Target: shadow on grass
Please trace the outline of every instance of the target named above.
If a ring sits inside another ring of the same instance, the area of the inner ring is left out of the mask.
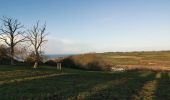
[[[114,84],[114,82],[117,82],[113,80],[113,84],[107,84],[109,85],[105,88],[101,89],[100,90],[95,92],[96,93],[89,93],[92,94],[88,96],[84,99],[100,100],[106,99],[113,100],[133,100],[134,96],[137,95],[138,95],[138,91],[140,91],[145,84],[150,81],[154,79],[155,75],[155,73],[152,73],[145,76],[143,76],[139,73],[137,73],[136,76],[126,77],[126,80],[122,81],[124,80],[118,80],[121,81],[117,84]],[[100,84],[102,85],[100,86],[105,85],[110,82],[112,82],[110,81],[108,82],[103,83],[105,84]]]
[[[148,94],[150,95],[149,99],[169,100],[170,98],[170,82],[169,77],[167,73],[163,73],[159,79],[156,79],[156,73],[152,72],[146,73],[148,72],[134,72],[112,73],[101,73],[86,72],[82,73],[76,73],[57,76],[53,76],[24,81],[20,82],[16,82],[4,85],[0,85],[0,95],[1,99],[5,100],[9,100],[11,99],[16,100],[21,99],[28,100],[26,99],[51,100],[67,100],[68,98],[72,100],[80,100],[84,99],[91,100],[104,100],[108,99],[115,100],[140,100],[147,99]],[[157,97],[152,98],[153,95]],[[149,88],[148,90],[146,89]]]
[[[114,80],[118,80],[121,78],[126,77],[130,77],[131,75],[126,74],[128,73],[116,73],[112,74],[100,73],[93,73],[90,72],[86,73],[81,73],[65,75],[55,76],[39,78],[37,78],[33,80],[28,80],[24,81],[14,82],[7,84],[0,85],[0,95],[1,99],[6,100],[12,99],[16,100],[21,99],[42,99],[40,100],[47,99],[57,100],[62,99],[66,99],[69,97],[76,97],[77,99],[78,94],[84,91],[88,91],[88,89],[92,88],[96,85],[99,84],[103,84],[107,81]]]
[[[157,88],[155,95],[156,93],[156,100],[170,100],[170,80],[169,73],[162,73],[160,79],[158,79]]]
[[[40,74],[36,76],[29,76],[21,78],[15,78],[13,79],[0,81],[0,85],[9,84],[14,83],[18,82],[16,83],[20,82],[27,81],[31,80],[40,79],[51,77],[63,75],[68,74],[70,73],[57,73],[59,74],[55,73],[53,74]]]
[[[28,80],[28,81],[12,83],[7,85],[2,85],[0,90],[2,99],[34,99],[51,99],[55,100],[62,99],[69,99],[67,98],[74,99],[119,99],[131,99],[132,96],[137,93],[137,92],[147,81],[151,80],[154,76],[154,74],[152,73],[145,76],[143,76],[139,73],[123,72],[125,73],[115,73],[111,74],[101,73],[87,73],[75,74],[63,75],[45,78],[41,78],[33,80]]]

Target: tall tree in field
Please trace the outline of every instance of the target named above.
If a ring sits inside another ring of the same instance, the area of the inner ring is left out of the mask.
[[[38,64],[40,59],[41,47],[43,46],[44,42],[48,41],[45,39],[45,38],[47,34],[45,32],[46,28],[46,24],[42,25],[44,26],[39,26],[39,22],[37,22],[36,25],[32,26],[34,27],[28,31],[28,36],[27,37],[28,41],[32,44],[31,45],[33,48],[35,55],[35,59],[34,68],[37,68],[39,64]]]
[[[0,20],[2,20],[2,25],[0,29],[0,39],[4,41],[4,42],[10,49],[10,55],[11,61],[11,65],[14,65],[14,59],[15,53],[14,49],[17,44],[21,42],[24,42],[25,38],[23,35],[24,35],[24,32],[20,30],[24,27],[17,19],[15,19],[8,17],[4,17]]]

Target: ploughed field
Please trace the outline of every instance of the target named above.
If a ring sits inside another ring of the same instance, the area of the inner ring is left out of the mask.
[[[4,66],[0,65],[0,100],[69,100],[109,100],[170,100],[170,73],[164,72],[140,71],[117,72],[87,71],[72,69],[64,68],[60,71],[53,67],[44,66],[40,68],[36,69],[32,69],[31,67],[17,66]]]

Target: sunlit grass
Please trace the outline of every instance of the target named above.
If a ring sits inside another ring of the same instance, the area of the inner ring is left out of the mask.
[[[161,73],[158,72],[156,75],[156,79],[157,77],[158,79],[161,78]]]
[[[133,96],[133,98],[131,99],[138,100],[155,100],[156,96],[154,93],[156,91],[157,85],[157,81],[155,80],[151,80],[153,81],[150,81],[144,84],[142,88],[141,87],[141,91],[140,89],[137,94]]]

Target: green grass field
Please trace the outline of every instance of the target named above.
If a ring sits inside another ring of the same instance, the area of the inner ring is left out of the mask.
[[[27,67],[4,66],[0,66],[0,100],[69,100],[109,100],[170,100],[170,73],[152,72],[148,71],[126,72],[102,72],[87,71],[63,68],[62,71],[58,71],[53,67],[49,67],[45,66],[38,69],[34,69]]]

